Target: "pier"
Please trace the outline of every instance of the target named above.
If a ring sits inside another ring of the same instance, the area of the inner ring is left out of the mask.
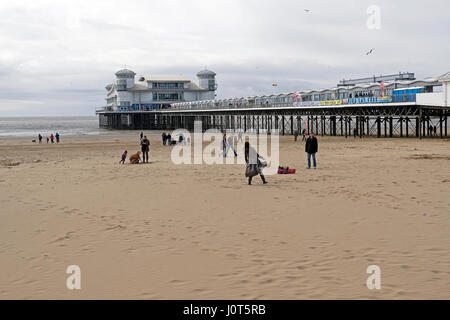
[[[352,83],[353,87],[304,92],[299,100],[297,93],[282,94],[256,97],[175,103],[167,108],[144,110],[136,107],[125,110],[114,110],[110,108],[103,108],[97,111],[100,127],[116,129],[143,130],[168,130],[181,129],[194,130],[194,121],[201,121],[203,129],[234,130],[257,133],[270,133],[277,129],[281,135],[293,135],[297,130],[301,133],[303,129],[316,135],[339,136],[411,137],[419,138],[430,137],[448,138],[448,118],[450,114],[449,91],[450,75],[448,73],[438,79],[412,80],[406,82],[409,86],[402,89],[394,89],[403,82],[396,83],[389,92],[390,96],[378,95],[385,89],[379,90],[380,84],[373,84],[356,86]],[[432,90],[439,85],[443,88],[439,93]]]

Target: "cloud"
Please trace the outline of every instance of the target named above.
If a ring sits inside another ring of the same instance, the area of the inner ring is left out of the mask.
[[[374,2],[365,0],[320,1],[218,0],[211,1],[195,0],[191,1],[171,0],[155,2],[132,0],[126,2],[113,0],[79,1],[22,0],[13,2],[1,2],[0,8],[0,115],[93,115],[96,107],[104,105],[105,85],[113,81],[115,71],[126,66],[139,74],[185,74],[195,80],[195,73],[206,66],[215,71],[219,82],[218,97],[244,96],[334,86],[340,79],[403,71],[416,72],[417,77],[435,76],[449,71],[448,56],[450,49],[447,32],[450,28],[448,16],[450,2],[443,0],[411,5],[409,1],[379,0],[377,4],[381,10],[381,30],[369,30],[365,24],[368,18],[366,10]],[[365,52],[370,48],[375,48],[374,54],[366,57]],[[311,13],[305,13],[304,8],[310,9]],[[275,88],[271,85],[275,82],[279,85]],[[40,105],[32,104],[40,100]]]

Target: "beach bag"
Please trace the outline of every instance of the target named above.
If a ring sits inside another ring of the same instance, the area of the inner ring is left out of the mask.
[[[256,164],[247,164],[245,174],[246,177],[253,177],[257,175],[258,175],[258,171],[257,166]]]

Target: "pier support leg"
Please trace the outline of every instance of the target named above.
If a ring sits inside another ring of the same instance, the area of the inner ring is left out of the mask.
[[[406,137],[409,137],[409,124],[410,120],[407,116],[405,120],[406,128]]]
[[[377,138],[380,138],[381,136],[381,118],[379,117],[378,116],[376,121],[377,123]]]
[[[442,140],[443,136],[443,111],[441,111],[440,114],[440,137]]]
[[[390,129],[389,127],[389,135],[392,139],[393,135],[393,117],[390,117],[389,122],[390,122],[389,125]]]
[[[347,128],[348,118],[346,117],[344,118],[345,130],[345,139],[347,139],[348,133]]]
[[[448,114],[447,116],[447,111],[445,111],[444,119],[445,135],[447,138],[447,120]]]
[[[420,136],[420,122],[419,117],[417,117],[415,118],[416,122],[416,137],[419,138]]]
[[[352,128],[351,121],[351,117],[348,117],[348,135],[351,136],[352,136],[352,130],[351,126]]]
[[[403,137],[403,119],[404,118],[400,117],[400,137]]]

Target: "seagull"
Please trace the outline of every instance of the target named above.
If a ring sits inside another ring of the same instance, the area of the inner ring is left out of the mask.
[[[312,11],[309,9],[304,9],[304,11],[308,13]]]
[[[373,49],[374,48],[370,49],[370,51],[365,54],[368,55],[373,54],[371,53],[375,50]]]

